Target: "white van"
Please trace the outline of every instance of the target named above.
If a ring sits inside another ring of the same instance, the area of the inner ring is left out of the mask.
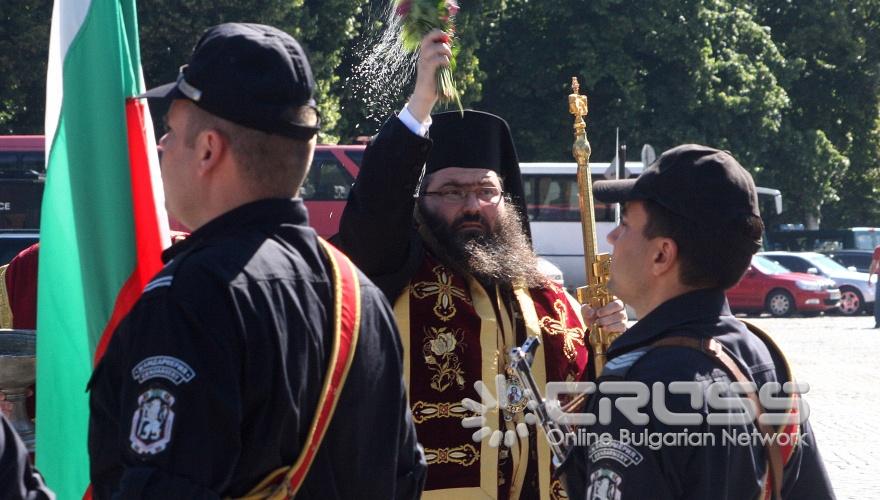
[[[521,163],[520,167],[524,185],[524,193],[534,246],[537,254],[555,264],[562,271],[567,289],[574,289],[587,283],[584,261],[583,239],[578,196],[577,163],[564,163]],[[595,202],[597,244],[600,253],[611,253],[611,247],[605,238],[616,226],[615,217],[616,204],[607,204]],[[609,163],[590,163],[592,181],[614,178],[613,173],[609,178],[605,175],[609,168]],[[637,177],[643,169],[642,162],[625,162],[628,177]]]

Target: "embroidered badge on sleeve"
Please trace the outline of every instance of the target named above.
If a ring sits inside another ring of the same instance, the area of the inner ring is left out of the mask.
[[[590,479],[590,484],[587,495],[587,498],[591,500],[621,500],[621,491],[622,477],[611,469],[601,468],[591,474]]]
[[[134,367],[131,372],[133,377],[139,384],[154,378],[163,378],[177,385],[191,381],[195,376],[194,370],[185,362],[175,357],[162,355],[145,358]]]
[[[132,450],[141,455],[154,455],[165,450],[170,441],[174,417],[174,413],[172,409],[175,399],[169,392],[161,389],[150,389],[140,395],[132,420],[130,440]]]
[[[600,440],[590,446],[589,451],[590,460],[594,463],[600,460],[607,459],[616,461],[625,467],[632,465],[639,465],[643,460],[643,455],[628,444],[617,440],[604,441]]]

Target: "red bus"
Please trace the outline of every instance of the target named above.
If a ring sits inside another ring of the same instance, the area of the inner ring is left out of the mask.
[[[34,230],[39,228],[40,212],[45,175],[44,136],[0,136],[0,231],[15,230]]]
[[[43,136],[0,136],[0,232],[19,231],[38,231],[45,174],[45,142]],[[304,199],[309,211],[310,223],[322,237],[330,237],[338,231],[339,219],[348,197],[348,193],[356,177],[365,146],[359,145],[318,145],[311,169],[300,191],[300,196]]]

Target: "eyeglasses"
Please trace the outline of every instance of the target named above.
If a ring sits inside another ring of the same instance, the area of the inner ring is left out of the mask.
[[[449,187],[438,191],[426,192],[422,196],[438,196],[444,203],[451,204],[461,204],[466,200],[469,194],[473,193],[476,197],[478,201],[489,204],[498,204],[501,200],[504,193],[499,189],[495,187],[480,187],[472,189]]]

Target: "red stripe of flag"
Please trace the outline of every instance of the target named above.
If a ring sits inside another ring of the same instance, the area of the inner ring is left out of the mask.
[[[161,257],[162,247],[158,217],[156,209],[147,146],[145,118],[145,104],[142,100],[128,98],[125,107],[126,113],[130,171],[136,252],[136,261],[135,268],[124,284],[117,297],[112,314],[102,334],[94,356],[94,364],[97,365],[104,353],[112,335],[119,323],[131,309],[138,299],[145,286],[162,267]]]

